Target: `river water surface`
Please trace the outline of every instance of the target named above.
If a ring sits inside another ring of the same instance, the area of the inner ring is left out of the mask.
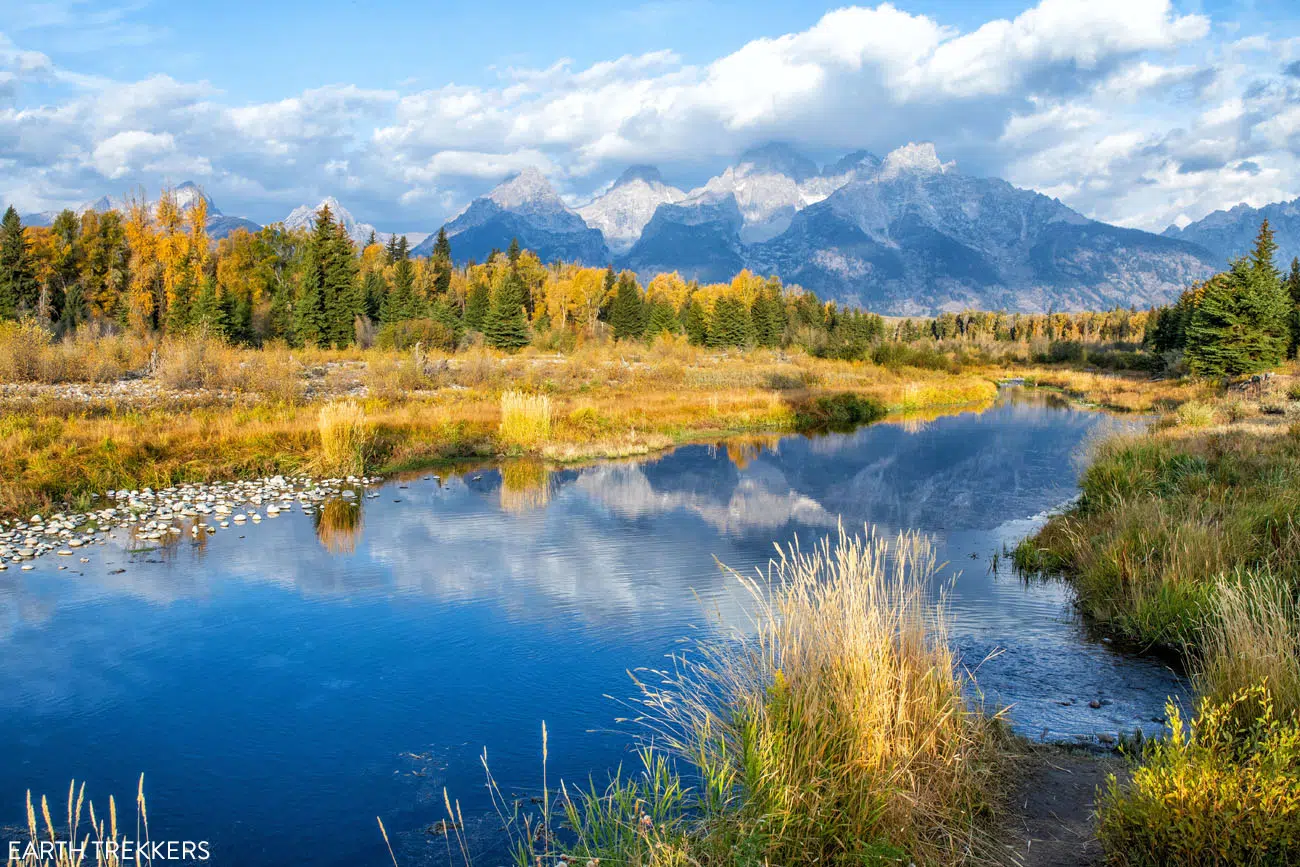
[[[633,731],[615,725],[619,699],[633,694],[627,670],[660,665],[709,605],[740,622],[744,594],[714,560],[745,571],[767,563],[774,542],[810,541],[837,528],[919,529],[935,535],[945,567],[954,638],[991,706],[1006,706],[1015,730],[1033,738],[1071,739],[1157,728],[1166,697],[1182,695],[1182,680],[1157,661],[1128,655],[1091,636],[1071,613],[1068,592],[1059,584],[1025,584],[992,557],[1033,530],[1046,512],[1073,497],[1089,442],[1119,424],[1112,417],[1009,394],[992,408],[919,423],[879,423],[852,433],[688,446],[651,459],[552,472],[527,464],[389,482],[364,504],[354,527],[295,513],[155,551],[132,554],[126,541],[95,548],[87,564],[41,559],[33,572],[0,572],[0,839],[22,823],[24,791],[66,793],[69,779],[85,780],[98,805],[115,792],[121,812],[130,804],[143,771],[153,838],[209,841],[214,865],[365,865],[390,863],[374,820],[382,815],[403,866],[446,860],[446,844],[423,830],[443,816],[443,787],[461,801],[471,845],[491,864],[499,824],[488,806],[479,756],[486,747],[493,773],[507,793],[540,790],[542,721],[549,729],[550,780],[601,779],[629,755]]]

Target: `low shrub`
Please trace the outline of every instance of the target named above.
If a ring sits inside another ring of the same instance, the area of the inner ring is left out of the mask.
[[[455,331],[440,321],[425,318],[400,321],[383,325],[379,330],[375,339],[375,346],[381,349],[409,350],[418,344],[427,349],[445,352],[453,352],[457,349],[458,337]]]
[[[884,407],[876,400],[850,392],[844,392],[832,395],[819,397],[802,404],[796,411],[796,426],[802,430],[848,431],[860,425],[880,419],[886,414]]]
[[[1098,800],[1098,834],[1110,863],[1119,867],[1215,867],[1219,865],[1282,866],[1300,862],[1300,722],[1280,718],[1267,685],[1262,683],[1241,689],[1223,701],[1203,697],[1189,726],[1185,724],[1177,704],[1169,703],[1167,738],[1148,743],[1130,782],[1121,784],[1113,775]]]

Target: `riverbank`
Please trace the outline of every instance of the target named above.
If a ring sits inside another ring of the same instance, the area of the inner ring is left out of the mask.
[[[1082,479],[1080,500],[1016,549],[1015,562],[1024,572],[1063,576],[1075,588],[1081,613],[1101,628],[1138,645],[1173,652],[1187,661],[1199,699],[1191,709],[1169,706],[1167,736],[1136,751],[1132,781],[1109,780],[1098,801],[1097,833],[1110,864],[1138,866],[1169,864],[1282,864],[1300,858],[1300,661],[1300,530],[1296,530],[1300,507],[1300,370],[1292,369],[1182,405],[1142,433],[1118,437],[1099,445]]]
[[[986,404],[997,394],[994,379],[983,372],[952,373],[817,359],[797,351],[706,352],[672,340],[653,346],[603,346],[566,355],[477,351],[449,357],[421,353],[239,350],[210,341],[192,340],[163,346],[140,376],[91,382],[26,381],[6,384],[0,394],[0,515],[15,516],[58,507],[83,508],[92,492],[307,473],[320,470],[320,407],[334,401],[355,401],[363,411],[369,434],[364,469],[382,474],[456,459],[530,453],[558,462],[643,454],[683,443],[747,433],[783,433],[829,421],[821,399],[846,393],[859,397],[872,416]],[[523,447],[501,435],[501,396],[508,391],[546,396],[549,416],[545,440]]]

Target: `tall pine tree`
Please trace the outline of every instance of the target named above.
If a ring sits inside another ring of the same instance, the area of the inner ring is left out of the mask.
[[[630,339],[639,338],[644,334],[646,322],[641,290],[633,273],[625,270],[618,277],[616,294],[610,310],[609,320],[615,339]]]
[[[31,254],[28,248],[20,218],[15,208],[11,205],[7,209],[0,224],[0,317],[12,318],[35,310],[39,290]]]
[[[331,336],[327,310],[326,288],[331,256],[330,251],[336,235],[332,214],[327,204],[318,212],[311,236],[305,246],[300,281],[293,309],[294,337],[304,345],[323,346],[330,342]]]
[[[476,276],[471,284],[466,304],[464,316],[464,327],[470,331],[484,332],[491,304],[491,295],[489,287],[484,277]]]
[[[512,351],[527,345],[530,339],[529,329],[525,313],[527,294],[525,285],[517,270],[511,267],[493,296],[484,330],[489,344],[496,348]]]

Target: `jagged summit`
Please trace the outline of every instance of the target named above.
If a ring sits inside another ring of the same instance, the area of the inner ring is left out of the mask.
[[[617,179],[611,187],[613,189],[638,180],[651,184],[664,184],[663,179],[658,167],[642,164],[629,166]]]
[[[905,174],[928,174],[943,173],[954,168],[956,163],[942,163],[938,157],[934,144],[930,142],[910,143],[894,150],[887,154],[880,168],[880,179],[887,180]]]
[[[1279,245],[1274,259],[1282,266],[1288,268],[1292,259],[1300,256],[1300,198],[1253,207],[1242,202],[1226,210],[1217,210],[1196,221],[1187,221],[1183,226],[1172,225],[1163,232],[1164,236],[1199,244],[1214,252],[1222,268],[1233,259],[1249,253],[1252,249],[1262,221],[1267,218],[1274,233],[1274,240]]]
[[[611,188],[585,205],[578,208],[578,213],[589,226],[602,232],[612,252],[621,253],[628,251],[640,236],[660,205],[677,203],[686,196],[680,189],[664,184],[657,168],[638,164],[625,170]]]
[[[547,178],[537,168],[529,166],[512,176],[489,192],[486,198],[506,209],[512,209],[531,203],[543,203],[564,207],[562,201]]]
[[[759,174],[780,175],[790,178],[797,183],[801,183],[820,174],[814,161],[787,144],[775,142],[746,150],[736,162],[735,171],[737,175]]]

